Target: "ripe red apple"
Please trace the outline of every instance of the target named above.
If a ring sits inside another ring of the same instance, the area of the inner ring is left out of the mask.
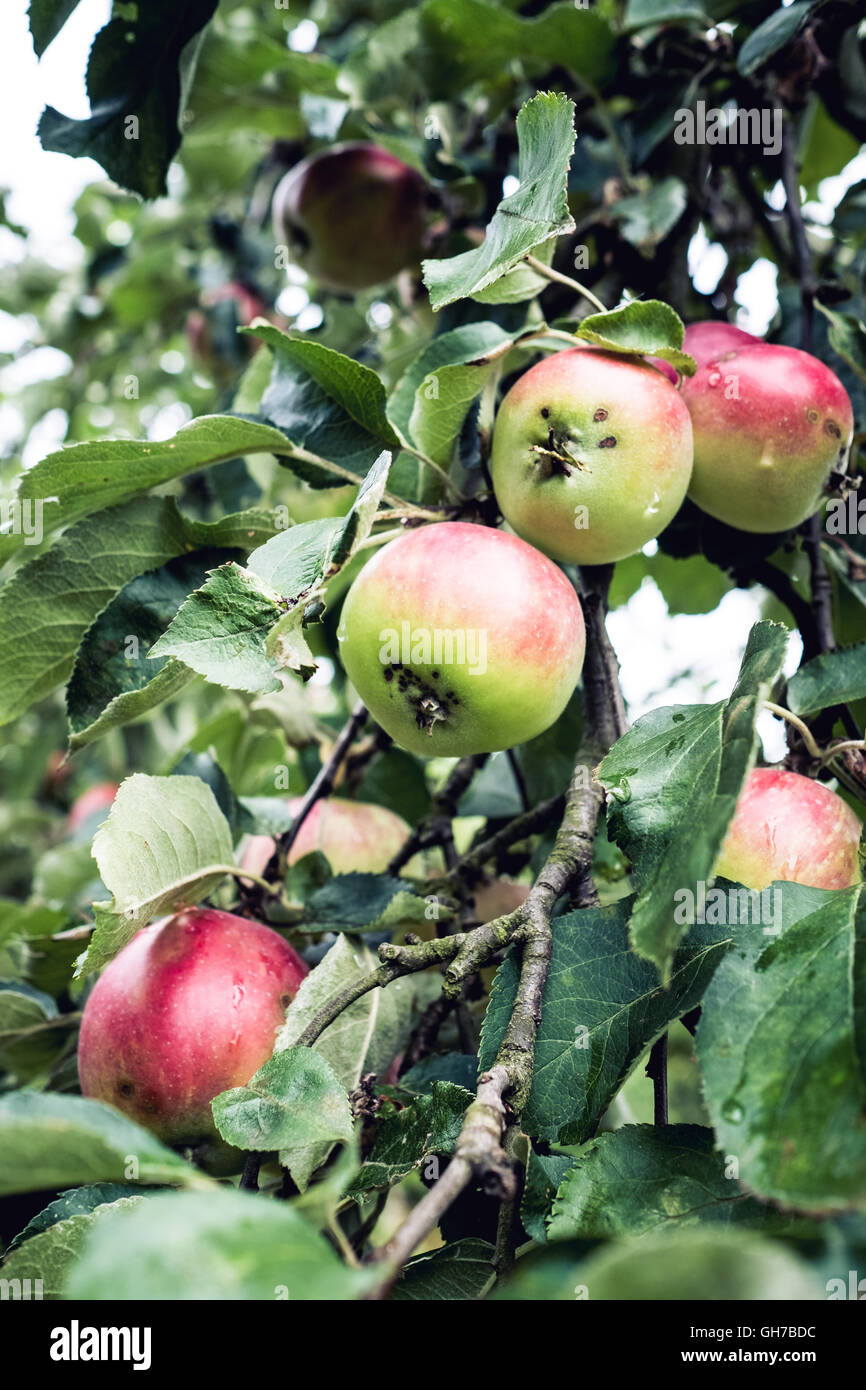
[[[317,801],[306,817],[288,855],[288,862],[291,866],[305,855],[317,851],[325,855],[335,875],[355,872],[382,873],[407,839],[411,829],[400,816],[378,804],[355,802],[338,798]],[[244,849],[240,867],[261,875],[274,850],[274,840],[265,834],[249,837]],[[293,815],[297,813],[303,797],[288,799],[287,805]]]
[[[355,291],[379,284],[420,260],[426,222],[427,189],[419,172],[380,147],[365,142],[339,145],[307,158],[290,170],[276,187],[272,209],[276,243],[288,245],[304,269],[325,286],[338,291]]]
[[[501,512],[515,531],[554,559],[588,565],[607,563],[632,555],[664,529],[678,510],[686,494],[692,466],[692,437],[688,412],[675,385],[650,363],[593,347],[565,350],[543,360],[521,376],[504,398],[495,421],[490,471]]]
[[[777,880],[791,881],[818,888],[837,889],[852,886],[860,881],[858,854],[861,823],[845,801],[828,787],[805,776],[777,768],[753,769],[742,792],[713,872],[758,891]]]
[[[118,783],[105,781],[93,785],[76,798],[68,812],[67,827],[69,833],[73,833],[79,829],[92,817],[103,810],[107,813],[111,806],[118,790]]]
[[[191,1142],[216,1134],[209,1101],[225,1089],[244,1084],[272,1054],[276,1033],[308,967],[278,934],[262,924],[212,909],[189,909],[140,931],[104,970],[87,1001],[82,1020],[78,1050],[79,1079],[84,1096],[106,1101],[169,1143]]]
[[[424,756],[459,756],[506,748],[527,741],[551,725],[564,709],[582,669],[585,646],[584,620],[576,593],[564,574],[538,551],[513,535],[478,525],[448,521],[412,531],[388,544],[367,562],[346,596],[338,632],[345,671],[375,719],[400,746]]]
[[[683,344],[683,350],[694,358],[699,368],[724,356],[725,354],[762,343],[762,339],[725,321],[708,320],[695,322],[686,327]]]
[[[694,469],[689,495],[703,511],[729,525],[746,532],[771,533],[798,526],[818,509],[830,471],[845,468],[853,432],[853,414],[850,399],[836,375],[817,358],[792,347],[758,343],[731,349],[703,364],[692,378],[683,380],[682,394],[691,415],[694,433]]]

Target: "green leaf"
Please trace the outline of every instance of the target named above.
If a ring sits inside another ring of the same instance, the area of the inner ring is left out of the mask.
[[[866,1206],[866,1131],[862,1122],[866,1083],[866,887],[824,892],[786,883],[775,886],[785,930],[769,943],[763,933],[737,945],[720,967],[705,996],[696,1042],[707,1101],[720,1147],[737,1158],[741,1183],[760,1197],[815,1213]]]
[[[609,908],[589,908],[554,919],[552,960],[543,999],[531,1092],[521,1122],[529,1135],[554,1142],[581,1143],[594,1132],[602,1116],[643,1052],[670,1024],[699,1003],[713,973],[728,948],[729,938],[722,929],[696,925],[674,959],[668,989],[661,989],[654,967],[631,951],[628,940],[628,901]],[[517,991],[519,969],[512,951],[497,972],[481,1035],[479,1072],[492,1065],[509,1021]]]
[[[566,197],[566,180],[574,143],[574,104],[559,94],[540,93],[524,105],[516,119],[520,150],[518,172],[520,188],[501,202],[487,228],[483,245],[447,260],[427,260],[423,262],[424,276],[434,310],[471,295],[496,281],[541,244],[574,228]]]
[[[293,445],[335,465],[332,475],[322,477],[322,465],[314,465],[314,474],[308,475],[305,463],[291,459],[291,447],[283,449],[285,465],[317,485],[331,486],[362,478],[384,448],[393,448],[399,443],[387,418],[385,389],[377,373],[360,362],[309,338],[291,336],[272,326],[257,325],[245,331],[265,341],[273,352],[274,362],[269,386],[261,401],[261,413],[287,434]]]
[[[605,313],[589,315],[582,320],[575,330],[577,336],[612,351],[635,355],[655,356],[669,362],[680,372],[690,376],[696,371],[696,364],[693,358],[682,350],[684,326],[676,312],[667,304],[656,300],[633,300],[626,304]]]
[[[828,339],[833,350],[846,362],[862,381],[866,382],[866,326],[861,319],[851,314],[845,314],[829,309],[817,299],[817,305],[829,322]]]
[[[87,1214],[79,1214],[57,1221],[41,1233],[32,1235],[25,1243],[9,1254],[0,1267],[0,1276],[5,1280],[22,1280],[39,1281],[40,1297],[46,1301],[64,1298],[67,1280],[82,1250],[87,1238],[100,1222],[117,1213],[134,1209],[144,1200],[141,1195],[122,1197],[111,1203],[97,1206]]]
[[[814,7],[815,0],[798,0],[786,8],[777,9],[752,32],[740,48],[737,60],[737,70],[746,77],[754,72],[792,39],[797,33]]]
[[[617,1242],[605,1246],[578,1265],[565,1257],[550,1256],[537,1262],[518,1266],[514,1273],[493,1295],[498,1300],[591,1301],[709,1301],[818,1301],[827,1298],[823,1284],[807,1263],[781,1243],[739,1230],[705,1228],[672,1235],[652,1235],[636,1240]]]
[[[5,1046],[15,1035],[58,1017],[58,1010],[53,998],[23,981],[0,981],[0,1045]]]
[[[80,960],[78,976],[103,968],[146,923],[176,907],[196,904],[217,885],[234,862],[231,831],[210,787],[195,776],[154,777],[136,773],[122,783],[108,816],[93,840],[93,852],[102,880],[112,895],[112,902],[94,904],[95,928],[87,953]]]
[[[166,566],[133,579],[106,607],[82,639],[67,691],[67,712],[70,729],[70,750],[75,751],[112,729],[134,720],[169,698],[194,678],[194,673],[169,657],[154,665],[149,660],[149,650],[169,624],[191,589],[204,582],[207,568],[225,558],[225,552],[215,551],[179,557]]]
[[[434,997],[442,983],[438,975],[401,977],[383,988],[372,989],[348,1007],[321,1035],[313,1046],[329,1063],[345,1089],[352,1090],[366,1073],[382,1074],[401,1050],[418,1019],[421,1008]],[[286,1024],[277,1037],[276,1052],[292,1047],[316,1014],[330,998],[379,966],[378,957],[365,945],[347,935],[341,935],[319,963],[303,981],[287,1012]]]
[[[577,1238],[604,1239],[675,1231],[701,1224],[746,1225],[780,1235],[790,1223],[786,1219],[742,1191],[724,1154],[714,1152],[713,1130],[685,1124],[659,1128],[649,1125],[631,1125],[596,1137],[581,1149],[559,1188],[548,1228],[549,1240]]]
[[[652,26],[679,22],[683,24],[702,24],[706,27],[710,27],[711,21],[699,0],[627,0],[623,26],[628,32]]]
[[[143,1184],[171,1183],[194,1186],[210,1186],[209,1180],[146,1131],[106,1104],[77,1096],[21,1091],[0,1097],[0,1144],[4,1157],[0,1179],[0,1195],[62,1188],[74,1184],[129,1181],[131,1176]]]
[[[151,646],[148,657],[154,661],[172,658],[212,683],[252,693],[274,692],[281,688],[276,666],[266,652],[265,645],[268,635],[284,615],[285,606],[279,593],[249,570],[229,561],[212,571],[203,585],[186,599],[162,636]]]
[[[436,399],[434,395],[424,396],[424,382],[438,374],[444,367],[458,367],[474,373],[480,392],[487,378],[491,353],[497,357],[514,339],[515,334],[509,334],[497,324],[482,321],[478,324],[465,324],[433,339],[406,369],[388,398],[388,419],[403,439],[414,439],[410,426],[412,418],[420,416],[421,402],[427,403],[430,410],[434,409]]]
[[[28,11],[29,26],[36,55],[40,58],[76,8],[80,0],[30,0]]]
[[[90,52],[87,71],[87,89],[92,114],[83,120],[66,117],[48,105],[39,123],[38,133],[43,149],[77,157],[88,156],[96,160],[114,182],[149,199],[165,194],[167,169],[181,142],[179,122],[195,63],[197,36],[215,12],[218,0],[190,0],[180,8],[170,0],[153,0],[109,21],[97,34]]]
[[[572,1155],[552,1154],[540,1154],[530,1148],[520,1209],[521,1222],[528,1235],[541,1245],[548,1240],[547,1223],[563,1179],[576,1160]]]
[[[343,1263],[322,1236],[287,1202],[269,1202],[251,1194],[222,1189],[206,1193],[159,1193],[131,1212],[120,1213],[100,1222],[91,1234],[66,1287],[69,1300],[107,1300],[236,1301],[240,1300],[341,1301],[359,1297],[381,1277],[381,1269],[353,1270]]]
[[[43,532],[49,533],[186,474],[249,453],[286,450],[289,446],[284,434],[267,424],[226,416],[204,416],[190,422],[168,440],[156,442],[131,440],[95,441],[70,445],[50,454],[19,477],[15,497],[25,514],[27,505],[41,512]],[[4,560],[26,543],[25,535],[8,530],[0,535],[0,560]],[[261,530],[263,513],[248,513],[256,529]]]
[[[640,888],[631,923],[631,940],[639,954],[656,963],[666,983],[672,954],[688,926],[676,912],[681,890],[698,891],[698,883],[710,884],[714,865],[742,786],[755,758],[755,722],[781,670],[788,641],[787,629],[764,621],[752,628],[734,691],[727,702],[656,710],[641,719],[615,745],[600,765],[599,778],[610,795],[609,826],[613,837],[632,861]]]
[[[352,1116],[346,1092],[323,1055],[305,1047],[292,1047],[279,1052],[265,1063],[246,1085],[223,1092],[211,1102],[217,1129],[224,1140],[238,1148],[268,1152],[280,1150],[280,1163],[289,1169],[301,1191],[305,1190],[324,1145],[326,1154],[333,1142],[349,1143],[352,1137]]]
[[[309,521],[280,532],[250,554],[246,569],[230,563],[212,572],[203,586],[188,597],[167,629],[150,650],[150,658],[175,657],[213,683],[253,693],[268,693],[283,689],[282,672],[292,670],[307,678],[315,671],[315,660],[303,634],[306,605],[323,596],[323,585],[346,564],[372,529],[388,476],[391,454],[380,453],[362,484],[347,516]]]
[[[619,225],[620,233],[625,239],[648,256],[652,256],[657,246],[676,225],[686,208],[688,200],[687,189],[682,180],[673,176],[661,179],[651,179],[646,175],[644,186],[636,193],[621,199],[611,207],[611,216]]]
[[[788,705],[792,712],[799,715],[811,714],[826,708],[866,697],[866,643],[825,653],[802,665],[788,682],[787,691]]]
[[[351,1186],[348,1195],[359,1197],[374,1189],[391,1187],[435,1155],[450,1155],[456,1146],[466,1110],[474,1098],[471,1093],[449,1083],[435,1082],[429,1095],[421,1096],[406,1108],[386,1117],[379,1125],[373,1149]]]
[[[48,550],[12,575],[0,589],[0,725],[10,721],[65,681],[72,670],[78,646],[91,624],[119,590],[139,574],[157,568],[180,554],[220,536],[221,524],[205,525],[182,518],[172,498],[141,498],[101,513],[98,527],[84,520],[71,527]]]
[[[480,1298],[494,1277],[493,1257],[494,1247],[482,1239],[468,1237],[433,1251],[422,1254],[409,1261],[389,1297],[389,1301],[466,1301]]]
[[[382,874],[354,872],[335,876],[305,900],[303,919],[316,931],[360,932],[366,930],[383,930],[392,923],[409,921],[424,922],[427,904],[424,899],[408,891],[405,880]]]
[[[100,1206],[114,1202],[121,1198],[141,1195],[141,1186],[136,1184],[103,1182],[73,1188],[63,1192],[32,1218],[27,1225],[10,1243],[7,1249],[7,1254],[33,1236],[41,1233],[58,1223],[75,1216],[88,1215]]]

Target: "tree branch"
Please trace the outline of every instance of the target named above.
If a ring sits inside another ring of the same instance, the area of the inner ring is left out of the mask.
[[[387,872],[395,876],[419,850],[446,843],[451,840],[451,822],[456,812],[459,800],[470,784],[475,774],[486,761],[488,754],[478,754],[461,759],[452,770],[443,786],[433,797],[431,810],[413,830],[405,843],[389,863]]]

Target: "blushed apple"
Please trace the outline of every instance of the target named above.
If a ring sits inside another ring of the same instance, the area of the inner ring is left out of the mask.
[[[346,596],[338,632],[342,661],[350,680],[376,720],[401,748],[427,756],[459,756],[506,748],[534,737],[552,724],[565,707],[582,670],[585,646],[584,618],[575,590],[562,572],[542,554],[515,536],[479,525],[447,521],[412,531],[386,545],[367,562]]]
[[[411,829],[402,818],[384,806],[330,797],[316,802],[305,819],[288,855],[288,864],[292,865],[306,855],[318,851],[324,855],[335,875],[355,872],[382,873],[407,839]],[[276,842],[268,835],[259,835],[248,838],[241,860],[241,867],[260,876],[271,857]],[[298,813],[303,797],[288,799],[287,806],[292,815]]]
[[[67,816],[67,828],[70,834],[76,832],[97,814],[102,811],[109,812],[117,793],[119,784],[113,782],[105,781],[92,785],[74,800]]]
[[[334,290],[351,292],[377,285],[418,262],[422,254],[426,222],[427,186],[417,171],[381,147],[369,143],[357,142],[339,145],[308,157],[289,171],[276,188],[272,207],[274,234],[278,244],[287,244],[305,270],[323,285]]]
[[[688,411],[678,390],[666,376],[646,361],[593,348],[566,349],[537,363],[519,378],[502,401],[495,421],[491,457],[491,475],[499,508],[516,533],[556,560],[586,565],[609,563],[634,554],[668,525],[684,500],[692,469],[692,434]]]
[[[798,526],[819,508],[831,471],[844,471],[853,433],[853,414],[850,400],[839,378],[817,358],[796,348],[759,343],[725,352],[721,357],[709,360],[680,388],[692,418],[694,434],[694,470],[688,496],[705,512],[732,527],[752,533],[773,533]]]
[[[860,881],[858,849],[862,825],[847,803],[827,786],[802,775],[778,768],[760,768],[752,770],[738,801],[737,807],[715,866],[714,873],[758,891],[777,880],[790,881],[818,888],[835,889],[850,887]]]
[[[271,1055],[285,1013],[308,969],[304,962],[278,934],[262,924],[213,909],[194,908],[140,930],[100,975],[85,1005],[78,1046],[79,1078],[83,1095],[109,1103],[171,1144],[194,1142],[216,1134],[209,1102],[222,1091],[245,1083]]]
[[[703,320],[686,326],[682,350],[694,358],[699,368],[732,352],[763,343],[762,339],[725,321],[717,320]]]

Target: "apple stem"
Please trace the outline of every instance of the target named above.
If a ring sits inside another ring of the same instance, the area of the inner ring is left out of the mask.
[[[600,313],[608,313],[607,308],[601,300],[589,289],[572,278],[562,274],[530,254],[524,256],[524,261],[534,270],[545,278],[568,287],[578,294],[589,300]]]

